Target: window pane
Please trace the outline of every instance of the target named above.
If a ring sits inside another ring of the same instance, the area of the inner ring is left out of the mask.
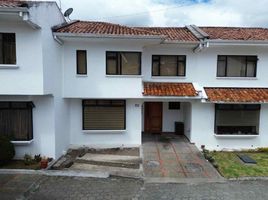
[[[77,50],[77,74],[87,74],[87,60],[86,56],[87,58],[86,51],[84,50]]]
[[[177,57],[175,56],[161,56],[160,65],[160,75],[163,76],[176,76],[177,74]]]
[[[234,77],[241,77],[245,76],[246,68],[246,58],[243,56],[229,56],[227,59],[227,76]]]
[[[185,63],[183,62],[179,62],[178,65],[178,75],[181,76],[185,76]]]
[[[225,76],[225,72],[226,62],[224,61],[218,61],[217,70],[217,76],[219,77],[221,77]]]
[[[125,75],[139,75],[140,73],[140,53],[119,53],[121,54],[122,74]]]
[[[13,33],[0,33],[0,64],[16,64],[16,51],[15,38],[15,34]]]
[[[255,77],[256,63],[254,62],[249,62],[248,60],[247,65],[247,77]]]
[[[215,120],[217,134],[239,134],[237,135],[244,134],[258,134],[259,127],[260,105],[256,105],[234,104],[230,104],[230,109],[218,109],[220,108],[227,107],[223,104],[221,104],[216,106],[216,122]]]
[[[117,61],[114,59],[108,59],[107,62],[107,74],[114,75],[118,74],[117,73]]]
[[[20,102],[22,103],[11,102],[12,107],[7,108],[3,109],[0,109],[0,134],[2,134],[9,137],[13,140],[19,140],[24,141],[29,140],[33,138],[32,125],[32,107],[26,106],[30,103]]]
[[[159,76],[159,61],[153,61],[152,68],[152,75],[155,76]]]

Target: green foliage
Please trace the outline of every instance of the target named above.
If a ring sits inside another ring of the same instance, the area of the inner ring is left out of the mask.
[[[41,160],[42,159],[40,154],[36,155],[34,157],[35,162],[40,162]]]
[[[8,162],[12,160],[15,154],[15,152],[14,145],[11,143],[9,138],[2,136],[0,136],[0,165],[3,165]]]
[[[32,157],[31,155],[27,154],[25,154],[24,157],[24,164],[26,165],[30,165],[34,163],[35,161]]]
[[[263,147],[261,148],[257,148],[257,151],[260,152],[264,152],[268,153],[268,147]]]

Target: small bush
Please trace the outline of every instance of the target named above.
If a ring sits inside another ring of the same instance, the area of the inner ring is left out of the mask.
[[[35,162],[37,162],[37,163],[41,161],[41,155],[39,154],[37,155],[35,155],[34,158]]]
[[[259,152],[263,152],[268,153],[268,147],[260,147],[262,148],[257,148],[258,153]]]
[[[24,157],[24,164],[26,165],[30,165],[34,163],[34,160],[31,155],[27,154],[25,154]]]
[[[12,160],[15,154],[15,151],[14,146],[7,137],[1,136],[0,137],[0,165],[2,165]]]

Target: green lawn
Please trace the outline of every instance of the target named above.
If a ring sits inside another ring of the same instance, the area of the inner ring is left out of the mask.
[[[257,163],[256,165],[251,165],[243,164],[236,154],[240,153],[242,152],[210,152],[210,155],[212,155],[218,165],[218,170],[221,174],[223,176],[227,178],[248,177],[268,176],[268,153],[266,152],[248,152],[242,153],[251,157],[258,162]]]

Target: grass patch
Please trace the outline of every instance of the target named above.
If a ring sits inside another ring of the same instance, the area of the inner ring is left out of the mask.
[[[215,160],[215,161],[218,165],[218,170],[223,176],[227,178],[248,177],[268,176],[268,153],[266,152],[243,152],[242,153],[247,155],[257,161],[257,165],[249,165],[242,163],[242,162],[237,156],[237,154],[242,152],[211,152],[208,154],[211,155]]]
[[[39,162],[33,162],[32,164],[26,165],[25,166],[24,160],[13,160],[5,164],[0,166],[0,169],[29,169],[38,170],[40,169],[40,165]]]

